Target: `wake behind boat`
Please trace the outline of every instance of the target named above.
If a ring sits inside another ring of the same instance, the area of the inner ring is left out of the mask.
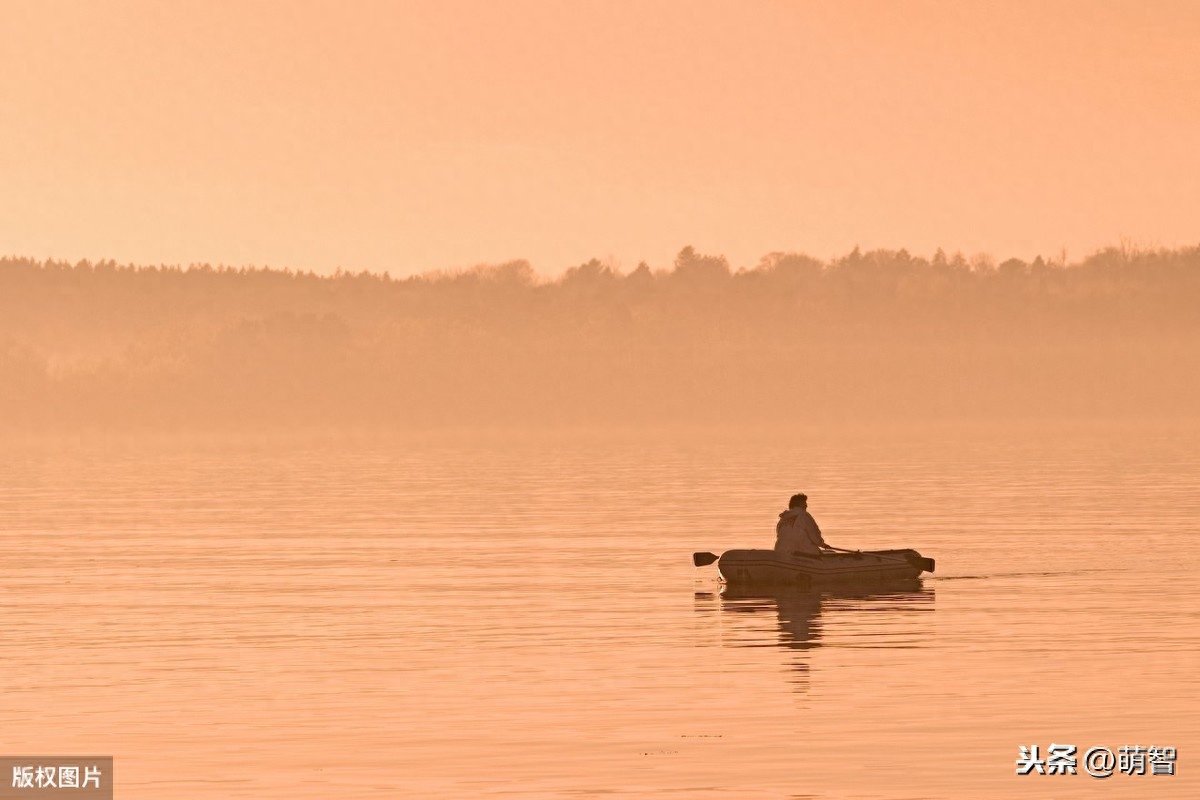
[[[884,582],[915,579],[925,572],[934,572],[934,559],[924,557],[915,549],[823,552],[817,555],[785,556],[774,550],[756,549],[736,549],[727,551],[719,557],[712,553],[698,552],[693,555],[693,562],[698,568],[716,562],[723,581],[731,586],[791,586],[804,589],[813,587]]]

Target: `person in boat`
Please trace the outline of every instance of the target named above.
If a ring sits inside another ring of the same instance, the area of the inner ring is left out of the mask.
[[[788,509],[780,513],[776,529],[777,535],[775,546],[776,553],[784,557],[803,556],[819,557],[823,548],[830,548],[823,538],[817,523],[807,509],[807,496],[802,493],[791,496]]]

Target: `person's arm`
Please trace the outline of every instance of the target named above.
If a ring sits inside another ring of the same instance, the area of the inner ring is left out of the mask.
[[[810,515],[810,518],[817,545],[822,548],[830,548],[823,538],[822,533],[814,518]]]

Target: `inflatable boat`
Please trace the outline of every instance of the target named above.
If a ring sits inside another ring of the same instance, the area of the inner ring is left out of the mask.
[[[793,586],[799,588],[833,585],[863,584],[915,579],[925,572],[934,572],[935,562],[912,549],[823,552],[819,555],[797,555],[785,557],[772,550],[739,549],[726,551],[719,557],[711,553],[694,553],[692,562],[698,567],[717,562],[722,580],[731,586]]]

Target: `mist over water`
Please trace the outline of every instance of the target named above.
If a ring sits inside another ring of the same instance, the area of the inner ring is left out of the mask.
[[[799,254],[772,253],[747,270],[685,247],[669,270],[643,266],[623,275],[596,261],[570,269],[560,279],[538,279],[526,262],[398,280],[366,273],[321,277],[278,270],[142,268],[5,259],[0,266],[0,418],[10,427],[45,429],[105,428],[167,430],[334,428],[436,429],[775,424],[795,422],[1185,417],[1200,405],[1200,250],[1103,250],[1076,264],[949,256],[915,257],[904,251],[855,252],[827,263]]]

